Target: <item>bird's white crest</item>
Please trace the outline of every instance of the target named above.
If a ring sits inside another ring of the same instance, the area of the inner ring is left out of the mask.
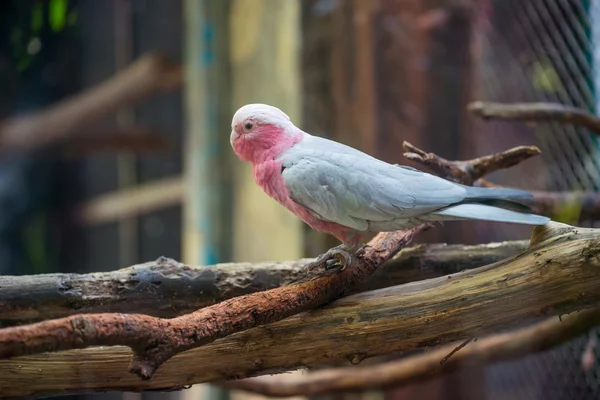
[[[279,108],[264,104],[260,104],[248,104],[241,107],[234,115],[232,121],[232,128],[237,124],[241,123],[247,119],[253,119],[260,123],[267,123],[283,127],[288,127],[292,124],[289,116],[279,109]]]

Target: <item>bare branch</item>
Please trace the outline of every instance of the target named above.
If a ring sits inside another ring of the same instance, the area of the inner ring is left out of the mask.
[[[27,115],[10,118],[0,123],[0,148],[10,148],[29,149],[44,146],[66,137],[85,133],[91,123],[124,107],[130,106],[154,94],[171,91],[180,86],[182,75],[180,66],[173,64],[161,55],[151,53],[144,56],[113,77],[98,85],[82,93],[66,99],[55,104],[42,111]]]
[[[517,359],[528,355],[547,350],[576,338],[600,323],[600,309],[596,308],[575,313],[560,318],[554,317],[534,325],[506,333],[498,334],[472,342],[453,353],[451,358],[446,358],[448,353],[455,350],[455,345],[447,345],[425,353],[371,366],[333,369],[313,372],[303,376],[295,376],[290,379],[284,376],[276,380],[260,377],[234,381],[223,384],[226,388],[246,391],[271,397],[315,396],[343,392],[379,389],[397,387],[449,373],[459,368],[472,367],[480,368],[487,364]]]
[[[404,156],[410,160],[417,162],[431,169],[433,173],[447,179],[469,185],[471,185],[477,180],[487,175],[500,169],[505,169],[518,164],[542,152],[535,146],[520,146],[498,153],[466,161],[450,161],[432,153],[428,153],[405,141],[403,144],[405,152]]]
[[[143,381],[126,371],[132,354],[126,347],[103,347],[19,357],[0,361],[0,393],[5,397],[113,390],[134,391],[175,388],[197,383],[241,378],[306,367],[326,366],[350,361],[356,363],[365,358],[462,340],[468,337],[476,337],[538,320],[540,316],[563,314],[591,307],[600,307],[600,238],[598,229],[577,228],[554,222],[535,229],[530,248],[521,254],[495,264],[438,278],[348,296],[319,309],[299,314],[271,324],[231,335],[207,345],[182,353],[165,363],[151,380]],[[129,316],[121,315],[124,324]],[[74,365],[82,367],[74,373]],[[0,342],[7,345],[4,336]],[[174,320],[164,320],[171,325]]]
[[[590,132],[600,135],[600,119],[594,115],[586,111],[579,108],[564,105],[557,103],[516,103],[508,104],[477,101],[470,104],[467,108],[476,115],[484,119],[492,119],[521,120],[531,122],[538,122],[542,121],[551,122],[569,123],[586,127]]]
[[[180,317],[168,320],[137,314],[85,314],[0,330],[0,358],[4,358],[50,351],[85,348],[91,346],[109,346],[122,345],[129,346],[135,354],[128,369],[143,379],[149,379],[162,364],[178,353],[213,342],[217,339],[258,326],[274,322],[315,307],[344,294],[356,283],[363,280],[410,242],[415,234],[426,229],[426,224],[410,230],[378,235],[369,243],[363,255],[354,257],[350,266],[340,273],[322,276],[303,283],[234,298]]]
[[[315,259],[304,259],[299,261],[257,263],[228,263],[207,267],[194,267],[171,260],[167,262],[150,262],[110,272],[83,274],[47,274],[23,276],[0,276],[0,326],[63,317],[79,313],[98,313],[102,312],[139,313],[160,317],[172,317],[179,316],[233,297],[267,290],[291,284],[303,278],[305,274],[304,266]],[[356,286],[351,292],[360,292],[454,273],[492,263],[516,254],[527,248],[529,241],[525,240],[471,246],[436,244],[423,244],[401,250],[393,259],[386,263],[367,279]]]

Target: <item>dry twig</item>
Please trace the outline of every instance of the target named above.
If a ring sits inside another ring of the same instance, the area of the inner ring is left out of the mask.
[[[503,152],[466,161],[450,161],[432,153],[428,153],[405,141],[403,145],[405,151],[404,156],[410,160],[417,162],[429,168],[437,175],[447,179],[467,185],[471,185],[477,180],[487,175],[500,169],[505,169],[518,164],[536,155],[540,154],[540,150],[535,146],[521,146],[513,148]]]
[[[574,313],[560,318],[554,317],[529,327],[519,329],[511,332],[493,335],[469,344],[453,354],[451,358],[446,358],[447,353],[455,349],[456,345],[446,345],[425,353],[371,366],[335,369],[318,371],[290,379],[284,376],[277,380],[260,377],[228,382],[222,385],[228,388],[246,391],[272,397],[315,396],[341,392],[398,387],[408,383],[412,383],[467,367],[481,367],[488,364],[516,359],[531,354],[547,350],[573,339],[585,333],[600,323],[600,309],[597,308]]]

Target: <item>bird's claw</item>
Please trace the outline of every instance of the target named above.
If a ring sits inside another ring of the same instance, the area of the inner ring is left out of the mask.
[[[340,249],[336,249],[336,250],[330,253],[331,257],[326,260],[325,265],[325,269],[329,271],[335,269],[339,269],[339,272],[343,270],[351,264],[352,260],[352,256],[349,252]]]
[[[331,272],[334,270],[337,272],[341,272],[352,263],[352,255],[341,246],[337,246],[329,250],[325,253],[321,255],[312,263],[308,264],[307,269],[310,272],[323,267],[325,271]]]

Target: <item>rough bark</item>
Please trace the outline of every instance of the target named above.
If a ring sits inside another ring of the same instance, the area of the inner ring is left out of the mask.
[[[552,122],[569,123],[586,127],[590,132],[600,135],[600,118],[580,108],[568,106],[556,103],[516,103],[508,104],[478,101],[470,104],[468,108],[474,114],[486,120],[498,119],[505,120],[519,120],[531,122]]]
[[[304,266],[314,259],[305,259],[290,262],[240,263],[226,263],[208,267],[194,267],[171,260],[166,263],[159,261],[146,263],[110,272],[83,274],[48,274],[25,276],[0,276],[0,326],[5,326],[56,318],[82,313],[116,312],[121,313],[139,313],[159,317],[172,317],[182,315],[227,299],[291,284],[302,279],[305,275]],[[370,277],[356,286],[351,292],[360,292],[440,276],[478,267],[504,259],[525,249],[529,241],[512,241],[471,246],[437,244],[419,245],[401,250],[399,254],[380,268]]]
[[[143,381],[126,372],[132,353],[125,347],[106,347],[21,357],[0,361],[0,392],[5,397],[105,390],[140,391],[150,389],[169,389],[202,382],[253,376],[304,367],[330,365],[346,361],[357,363],[368,357],[454,341],[512,327],[537,320],[540,316],[559,315],[600,305],[600,238],[598,230],[572,227],[555,222],[535,229],[529,248],[520,254],[498,263],[451,275],[348,296],[319,309],[292,316],[274,323],[237,333],[174,357],[158,370],[152,380]],[[23,336],[14,335],[15,340],[22,341]],[[0,341],[6,346],[6,335]],[[10,328],[6,332],[17,332]]]
[[[260,377],[229,382],[223,385],[229,389],[241,390],[272,397],[315,396],[343,392],[350,392],[399,387],[465,368],[480,368],[484,365],[521,358],[531,354],[547,350],[576,338],[586,333],[595,326],[600,324],[600,309],[596,308],[566,315],[561,318],[554,317],[528,327],[509,332],[498,334],[472,341],[457,351],[455,345],[446,345],[424,353],[372,366],[332,369],[313,372],[303,376],[283,376],[277,380]]]
[[[323,304],[347,293],[354,284],[363,280],[410,242],[415,234],[428,228],[428,225],[421,225],[409,230],[380,234],[370,241],[362,254],[353,255],[350,265],[340,272],[316,276],[306,282],[234,298],[173,319],[163,319],[140,314],[105,313],[101,314],[83,314],[17,327],[0,329],[0,359],[43,352],[85,348],[92,346],[107,346],[124,345],[130,347],[134,354],[129,371],[148,381],[160,366],[175,355],[187,350],[208,344],[232,334],[280,320]],[[168,264],[169,260],[164,258],[163,263]]]
[[[174,64],[159,54],[151,53],[144,56],[111,78],[84,92],[59,102],[41,111],[27,115],[10,118],[0,122],[0,149],[33,149],[51,144],[67,137],[89,132],[90,124],[111,113],[115,112],[120,108],[132,105],[154,94],[171,91],[180,86],[182,77],[180,66]]]

